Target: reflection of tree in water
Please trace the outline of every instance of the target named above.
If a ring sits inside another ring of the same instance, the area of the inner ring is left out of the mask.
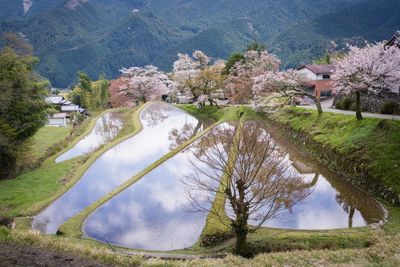
[[[356,208],[353,206],[354,202],[355,199],[347,199],[345,195],[343,195],[340,193],[339,192],[336,196],[336,200],[342,207],[345,212],[348,213],[348,227],[351,228],[353,227],[353,220]]]
[[[211,212],[220,218],[224,218],[221,212],[213,203],[215,199],[227,199],[225,209],[229,219],[228,225],[223,219],[220,221],[233,229],[236,235],[236,252],[246,250],[246,237],[247,233],[253,232],[259,228],[267,221],[275,216],[280,212],[287,209],[291,209],[294,205],[308,196],[310,191],[304,182],[303,178],[291,170],[287,160],[286,154],[279,151],[275,143],[267,132],[264,124],[257,122],[247,122],[243,124],[238,124],[233,127],[218,127],[196,143],[193,153],[195,160],[192,160],[193,174],[188,176],[186,183],[190,188],[188,194],[195,210]],[[248,226],[250,221],[252,226]]]
[[[341,178],[329,175],[325,177],[332,187],[338,192],[335,198],[337,202],[343,209],[348,215],[348,226],[349,228],[353,227],[353,222],[356,210],[359,210],[364,218],[369,222],[367,223],[376,222],[377,218],[382,218],[382,214],[378,213],[382,210],[376,206],[378,204],[374,200],[367,195],[346,183],[339,179]],[[318,167],[313,166],[309,164],[305,161],[299,160],[295,158],[292,165],[299,173],[303,173],[308,174],[315,173],[313,180],[309,183],[305,185],[309,188],[313,187],[317,184],[319,176],[320,176]]]
[[[185,123],[181,129],[176,128],[172,129],[169,133],[170,147],[170,149],[174,149],[195,136],[199,131],[203,129],[203,123],[200,121],[198,121],[195,127],[192,123]]]
[[[168,114],[167,116],[163,111],[162,107],[158,105],[152,105],[152,106],[145,110],[145,111],[143,114],[143,119],[148,123],[146,124],[150,127],[158,126],[157,125],[161,123],[166,119],[168,118]]]
[[[105,116],[101,117],[99,123],[96,124],[95,130],[94,130],[96,135],[101,136],[104,141],[108,141],[112,139],[117,136],[123,124],[121,118],[120,119],[121,114],[117,112],[112,112],[114,113],[107,113]]]
[[[379,222],[384,216],[384,211],[376,200],[365,193],[338,179],[332,179],[330,182],[332,186],[336,189],[337,193],[336,198],[337,203],[342,206],[343,210],[348,214],[348,226],[349,228],[353,227],[354,217],[357,209],[362,215],[362,216],[369,224]]]

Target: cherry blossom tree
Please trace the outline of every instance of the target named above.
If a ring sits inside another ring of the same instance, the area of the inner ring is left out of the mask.
[[[395,47],[390,47],[386,48],[382,42],[375,44],[369,44],[363,48],[359,48],[354,46],[350,46],[348,55],[344,58],[335,62],[336,72],[332,77],[337,90],[349,94],[355,95],[356,99],[356,116],[358,120],[362,120],[361,107],[361,94],[366,92],[379,93],[383,91],[389,91],[399,93],[400,75],[400,50]]]
[[[146,102],[150,100],[154,100],[160,98],[160,96],[169,92],[172,85],[171,81],[166,74],[158,70],[155,66],[150,65],[143,67],[136,67],[124,68],[121,70],[122,74],[122,78],[127,81],[127,87],[121,89],[121,93],[138,102]]]
[[[178,94],[186,95],[190,97],[195,101],[199,101],[202,105],[207,99],[211,105],[215,102],[212,95],[220,88],[223,80],[222,72],[225,66],[224,61],[216,61],[214,65],[210,65],[212,59],[201,51],[195,51],[191,56],[184,54],[178,54],[179,59],[174,62],[173,69],[174,91]]]
[[[259,76],[268,71],[278,71],[281,62],[276,56],[265,50],[263,51],[247,51],[244,55],[244,59],[236,63],[232,69],[225,83],[225,89],[235,103],[258,102],[259,96],[255,90],[253,78]]]
[[[261,101],[268,96],[274,95],[285,98],[289,101],[298,96],[302,97],[306,96],[311,99],[316,103],[317,109],[319,114],[322,114],[322,108],[318,97],[311,93],[305,91],[303,86],[305,82],[303,77],[294,70],[289,70],[285,71],[266,71],[257,76],[252,78],[254,95],[255,95],[255,101]]]

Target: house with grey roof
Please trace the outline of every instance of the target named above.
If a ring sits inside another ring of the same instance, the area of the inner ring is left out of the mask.
[[[306,81],[305,86],[308,90],[313,91],[314,95],[319,98],[329,97],[334,94],[334,90],[333,83],[331,78],[336,68],[332,65],[325,65],[311,64],[307,65],[300,66],[297,70],[300,75],[303,76]]]

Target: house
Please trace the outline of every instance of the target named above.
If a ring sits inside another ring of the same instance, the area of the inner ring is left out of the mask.
[[[47,125],[49,126],[66,127],[67,125],[67,114],[65,113],[58,113],[48,117],[48,120]]]
[[[400,48],[400,31],[397,31],[394,35],[385,45],[385,47],[391,46],[395,46],[399,48]]]
[[[64,97],[59,95],[51,95],[47,97],[46,98],[46,102],[53,105],[61,105],[64,100]]]
[[[298,68],[298,73],[302,75],[306,80],[304,86],[316,96],[320,98],[328,97],[335,94],[333,84],[331,77],[335,71],[335,67],[332,65],[323,65],[311,64],[309,65],[304,65]]]

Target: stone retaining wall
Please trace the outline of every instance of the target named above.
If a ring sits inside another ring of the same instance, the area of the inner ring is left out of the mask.
[[[396,93],[388,92],[383,92],[379,94],[376,94],[369,92],[361,95],[361,107],[362,111],[370,112],[375,113],[380,113],[385,103],[389,101],[393,101],[397,102],[400,107],[400,95]],[[349,96],[343,93],[338,93],[334,100],[333,106],[334,105],[335,107],[336,102],[344,98]]]

